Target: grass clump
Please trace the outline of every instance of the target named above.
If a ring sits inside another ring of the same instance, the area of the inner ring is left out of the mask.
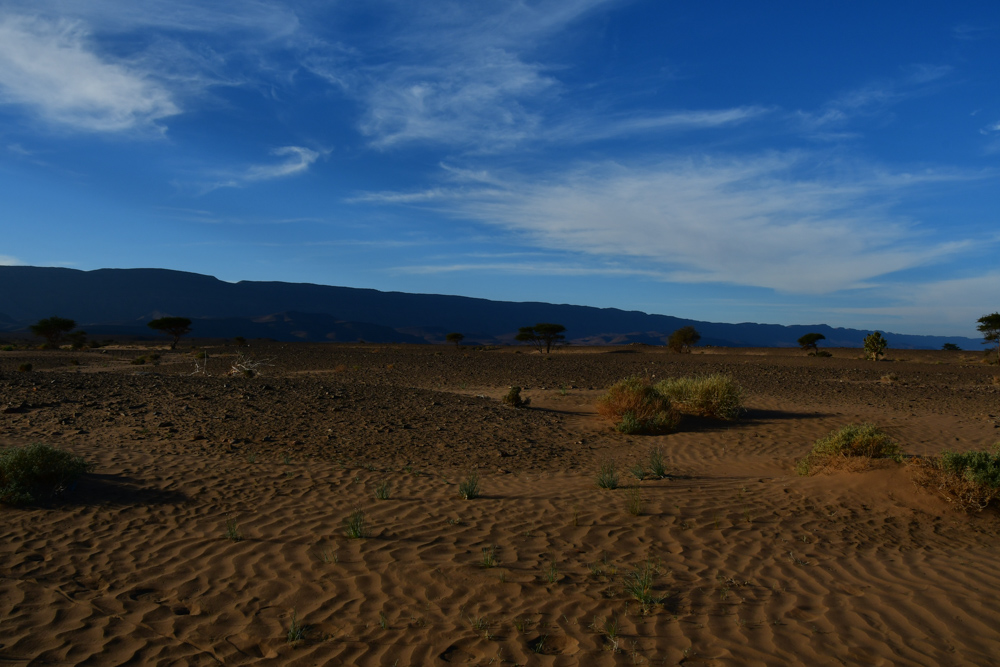
[[[80,476],[91,467],[81,457],[38,442],[22,448],[17,446],[0,452],[0,503],[16,506],[30,505],[54,499],[73,485]]]
[[[227,517],[225,525],[225,533],[227,539],[233,542],[238,542],[243,541],[244,537],[239,527],[237,518],[233,517]]]
[[[365,519],[364,511],[360,509],[355,509],[347,518],[345,522],[345,534],[350,539],[363,539],[368,537],[370,531]]]
[[[626,508],[629,513],[634,516],[638,516],[641,515],[643,507],[643,499],[640,486],[638,484],[628,488],[625,493],[626,499]]]
[[[801,475],[808,475],[826,466],[849,459],[858,460],[863,468],[870,459],[888,458],[898,462],[902,462],[902,455],[899,446],[890,437],[876,425],[869,423],[863,423],[859,425],[850,424],[816,441],[811,453],[797,464],[797,472]]]
[[[619,484],[619,480],[616,467],[613,461],[606,461],[601,463],[599,469],[596,481],[599,488],[610,489],[616,489]]]
[[[387,500],[390,498],[391,486],[390,482],[387,480],[383,480],[376,486],[374,494],[377,500]]]
[[[662,479],[668,476],[665,466],[662,449],[655,447],[649,451],[649,475],[658,479]]]
[[[496,545],[491,545],[482,548],[482,555],[480,564],[482,568],[487,569],[492,568],[497,566],[499,562],[497,554],[498,549]]]
[[[654,590],[655,578],[658,573],[658,567],[651,561],[647,561],[641,565],[624,573],[623,580],[623,589],[626,594],[639,602],[643,614],[648,613],[653,606],[662,603],[663,597],[656,594]]]
[[[31,372],[33,369],[33,365],[30,363],[22,363],[17,367],[17,372],[24,373]]]
[[[678,420],[677,412],[672,408],[670,399],[656,390],[648,379],[638,377],[631,377],[614,383],[598,401],[597,406],[598,413],[613,422],[617,430],[627,434],[664,432],[672,430],[676,427]]]
[[[291,617],[291,624],[286,636],[287,643],[293,644],[304,640],[308,631],[309,626],[300,623],[294,610],[293,609]]]
[[[962,453],[945,451],[939,459],[924,459],[916,461],[918,469],[915,479],[918,484],[936,491],[947,500],[967,512],[977,512],[997,503],[1000,498],[1000,443],[996,443],[992,452],[982,451],[973,451]]]
[[[737,419],[743,410],[743,390],[730,376],[723,374],[712,374],[706,376],[671,378],[659,382],[655,387],[656,391],[668,398],[680,412],[730,421]]]
[[[468,475],[466,479],[459,484],[459,493],[460,497],[466,500],[474,499],[480,496],[479,477],[477,473],[473,472]]]

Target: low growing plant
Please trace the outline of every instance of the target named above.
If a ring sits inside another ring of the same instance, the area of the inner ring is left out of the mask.
[[[918,484],[935,490],[947,500],[955,504],[961,509],[968,512],[980,511],[1000,500],[1000,443],[996,444],[991,452],[983,451],[973,451],[961,453],[945,451],[939,459],[919,459],[914,461],[918,466],[915,478]]]
[[[639,602],[643,614],[648,613],[651,607],[662,602],[663,596],[657,596],[654,590],[655,579],[658,569],[652,561],[647,561],[641,565],[631,570],[626,571],[623,576],[623,589],[626,594]]]
[[[390,497],[391,486],[389,480],[382,480],[376,487],[375,491],[375,495],[376,499],[381,500],[388,500]]]
[[[671,405],[670,399],[658,392],[647,379],[639,377],[631,377],[614,383],[598,401],[597,406],[598,413],[613,422],[617,430],[626,434],[667,432],[674,429],[678,422],[678,415]]]
[[[353,539],[363,539],[369,537],[369,528],[366,522],[364,511],[360,509],[354,509],[345,521],[345,533],[348,538]]]
[[[662,449],[658,447],[653,447],[649,453],[649,471],[651,476],[655,478],[662,479],[668,476],[665,466]]]
[[[514,408],[520,408],[529,405],[531,399],[521,399],[521,386],[512,386],[506,395],[501,399],[504,404]]]
[[[658,383],[655,388],[661,394],[668,398],[680,412],[732,421],[737,419],[743,410],[743,390],[730,376],[723,374],[713,374],[705,376],[674,378],[666,379]]]
[[[82,457],[43,444],[37,443],[22,447],[14,447],[0,452],[0,503],[17,506],[30,505],[54,499],[74,484],[78,478],[91,467]]]
[[[33,365],[30,363],[23,363],[18,366],[17,371],[21,373],[25,373],[33,371]]]
[[[463,499],[468,500],[474,499],[480,496],[479,478],[478,474],[473,472],[468,475],[466,479],[459,484],[459,494]]]
[[[619,480],[616,467],[613,461],[603,461],[600,465],[596,481],[599,488],[610,489],[616,489],[619,484]]]
[[[291,624],[286,636],[287,642],[291,644],[304,640],[309,628],[308,626],[300,623],[297,617],[295,610],[293,610],[291,617]]]
[[[873,459],[888,458],[898,462],[902,462],[902,454],[898,445],[891,437],[874,424],[864,423],[859,425],[850,424],[815,442],[812,452],[797,464],[797,472],[801,475],[808,475],[840,459],[857,458],[864,464],[866,460]]]

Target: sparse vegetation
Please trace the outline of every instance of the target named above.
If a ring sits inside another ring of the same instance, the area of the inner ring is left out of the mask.
[[[952,343],[944,343],[941,349],[945,351],[961,351],[962,348],[956,344]]]
[[[501,400],[503,404],[515,408],[520,408],[529,405],[531,399],[523,399],[520,394],[521,390],[521,386],[512,386],[507,393]]]
[[[445,338],[447,342],[455,344],[456,349],[459,349],[462,341],[465,337],[462,333],[454,332],[452,333],[448,333]]]
[[[297,617],[295,610],[293,610],[291,617],[291,624],[286,636],[287,643],[293,644],[304,640],[309,628],[308,626],[300,623]]]
[[[977,330],[983,334],[984,338],[983,344],[988,345],[991,343],[997,343],[997,363],[1000,364],[1000,313],[995,312],[989,315],[985,315],[977,320],[978,323]]]
[[[37,443],[22,447],[15,447],[0,451],[0,503],[16,506],[31,505],[53,500],[73,485],[90,467],[82,457],[43,444]]]
[[[625,493],[627,511],[634,516],[638,516],[642,513],[643,505],[643,499],[640,486],[637,484],[628,488]]]
[[[663,597],[656,595],[654,590],[655,580],[658,570],[657,565],[648,559],[643,564],[625,572],[623,576],[623,589],[626,594],[639,602],[643,614],[648,613],[652,607],[662,602]]]
[[[375,497],[379,500],[387,500],[390,498],[391,486],[389,480],[383,480],[375,487]]]
[[[879,331],[875,331],[864,338],[864,345],[865,357],[877,362],[881,356],[883,356],[889,344]]]
[[[874,424],[864,423],[859,425],[851,424],[833,432],[824,438],[817,440],[811,453],[797,464],[797,472],[801,475],[809,475],[840,460],[852,459],[864,466],[868,460],[886,458],[899,462],[903,459],[898,445],[891,437]]]
[[[650,475],[655,478],[662,479],[668,476],[664,461],[662,449],[658,447],[650,448],[649,457],[649,461]]]
[[[225,533],[227,539],[233,542],[239,542],[244,539],[243,535],[239,527],[238,522],[236,517],[227,517],[225,525]]]
[[[674,331],[669,337],[667,343],[668,348],[677,353],[690,353],[693,346],[697,344],[701,337],[697,330],[692,326],[685,326]]]
[[[937,459],[916,459],[917,473],[915,478],[918,484],[932,489],[964,511],[977,512],[997,503],[1000,498],[1000,443],[996,443],[991,452],[983,451],[973,451],[961,453],[946,451]]]
[[[370,530],[365,518],[364,510],[359,509],[355,509],[347,518],[345,522],[345,534],[350,539],[363,539],[369,536]]]
[[[482,548],[482,555],[480,563],[481,567],[486,568],[491,568],[496,567],[498,563],[497,552],[497,547],[494,545],[490,545]]]
[[[63,336],[69,333],[76,325],[75,320],[55,316],[40,320],[35,324],[28,326],[33,335],[47,340],[43,347],[51,349],[58,348]]]
[[[660,394],[668,398],[673,406],[683,413],[715,418],[731,421],[737,419],[742,412],[743,390],[730,376],[722,374],[713,374],[708,376],[672,378],[659,382],[655,388]]]
[[[548,323],[539,323],[533,326],[521,327],[515,339],[521,342],[528,342],[536,346],[540,352],[550,353],[552,346],[557,344],[565,340],[565,335],[566,327],[560,324]]]
[[[152,329],[159,332],[164,333],[172,337],[171,350],[175,349],[180,338],[190,332],[192,323],[190,319],[185,317],[162,317],[150,321],[147,326]]]
[[[459,485],[459,493],[460,497],[466,500],[470,500],[479,497],[480,494],[479,479],[478,473],[472,472]]]
[[[817,345],[820,340],[825,340],[825,335],[818,333],[808,333],[798,339],[797,341],[803,351],[809,352],[811,349],[811,354],[814,354],[819,351]]]
[[[616,429],[624,433],[652,433],[669,431],[676,427],[678,419],[669,399],[656,390],[646,378],[632,377],[614,383],[598,401],[597,410],[602,416],[612,421]]]
[[[33,371],[33,364],[25,362],[18,365],[17,372],[23,373],[27,373]]]
[[[613,461],[603,461],[600,465],[597,477],[597,487],[607,489],[616,489],[619,484],[619,480],[616,467]]]

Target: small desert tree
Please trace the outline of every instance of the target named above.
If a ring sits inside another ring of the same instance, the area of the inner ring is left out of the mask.
[[[811,350],[813,354],[818,351],[817,343],[821,340],[825,340],[825,335],[818,333],[808,333],[798,339],[798,343],[803,351],[807,351]]]
[[[879,331],[875,331],[864,338],[864,345],[865,355],[874,361],[878,361],[879,357],[883,356],[888,344],[886,340]]]
[[[538,348],[540,352],[550,353],[552,346],[565,339],[563,333],[567,328],[561,324],[547,323],[539,323],[531,327],[521,327],[515,339],[522,342],[529,342],[533,344]]]
[[[191,319],[183,317],[162,317],[149,322],[148,326],[152,329],[167,334],[173,338],[170,349],[175,349],[180,337],[190,332]]]
[[[984,346],[996,341],[997,345],[998,363],[1000,365],[1000,313],[994,313],[982,317],[977,320],[979,324],[977,328],[984,336]]]
[[[457,350],[464,339],[464,335],[460,333],[454,332],[446,335],[446,341],[455,344]]]
[[[76,324],[75,320],[54,316],[52,317],[43,319],[32,325],[29,328],[33,335],[46,339],[45,347],[57,348],[63,336],[75,328]]]
[[[685,326],[673,332],[670,336],[667,344],[670,349],[675,352],[690,352],[691,348],[702,338],[693,326]]]
[[[945,351],[960,351],[961,349],[957,344],[951,343],[944,343],[941,349]]]

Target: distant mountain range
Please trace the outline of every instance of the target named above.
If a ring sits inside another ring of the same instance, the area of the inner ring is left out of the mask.
[[[162,269],[105,269],[90,271],[50,267],[0,266],[0,332],[24,336],[30,323],[55,315],[72,319],[94,337],[129,336],[157,337],[145,324],[161,316],[183,316],[193,319],[191,336],[217,338],[268,338],[284,341],[308,341],[440,343],[450,331],[464,333],[464,344],[511,344],[519,328],[544,321],[564,324],[569,342],[580,345],[663,344],[670,333],[683,326],[694,326],[702,336],[700,345],[743,347],[794,347],[798,338],[813,331],[827,337],[821,344],[832,347],[861,347],[866,331],[818,325],[725,324],[699,321],[634,311],[536,302],[511,302],[442,295],[413,294],[300,283],[242,281],[231,284],[206,275]],[[947,341],[969,350],[980,349],[981,340],[972,338],[912,335],[884,332],[892,349],[938,349]]]

